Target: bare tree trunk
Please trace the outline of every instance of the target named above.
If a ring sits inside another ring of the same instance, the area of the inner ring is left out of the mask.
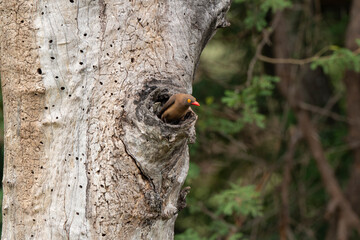
[[[347,71],[345,75],[344,82],[346,87],[347,113],[349,124],[349,134],[348,141],[350,146],[353,150],[354,163],[351,169],[351,175],[347,189],[347,195],[354,209],[360,217],[360,194],[359,196],[360,188],[360,74],[353,71]],[[360,38],[360,1],[354,0],[352,4],[350,21],[348,27],[346,37],[346,47],[352,50],[356,50],[359,46],[357,45],[355,40]]]
[[[346,196],[357,215],[360,216],[360,198],[359,194],[360,188],[360,103],[360,74],[350,70],[345,72],[344,82],[346,89],[347,114],[349,125],[349,131],[348,142],[353,151],[353,163],[350,172],[350,176],[348,184],[346,188]],[[360,38],[360,1],[352,1],[351,12],[345,42],[346,47],[352,50],[358,49],[355,39]],[[340,226],[342,223],[338,212],[332,216],[326,239],[329,240],[333,240],[338,239],[336,233],[340,230],[335,226]]]
[[[217,28],[227,25],[224,17],[230,5],[230,0],[208,1],[204,0],[190,1],[139,1],[81,0],[59,1],[53,0],[33,1],[0,0],[1,44],[1,77],[4,96],[5,130],[5,152],[3,222],[2,239],[172,239],[174,223],[186,194],[180,190],[187,174],[189,158],[187,144],[194,136],[195,113],[179,125],[164,124],[156,115],[155,102],[163,102],[174,92],[191,92],[191,86],[200,53]]]
[[[331,198],[331,199],[328,205],[327,214],[329,215],[334,214],[338,209],[339,218],[337,226],[333,226],[336,230],[332,237],[333,237],[339,240],[344,240],[348,239],[348,233],[350,229],[354,229],[360,234],[360,221],[358,216],[351,206],[350,202],[346,197],[341,188],[331,167],[326,158],[324,150],[319,138],[316,126],[311,120],[310,114],[299,107],[299,106],[302,101],[302,97],[296,84],[296,74],[298,70],[293,65],[281,64],[276,64],[276,73],[281,79],[279,86],[281,92],[287,100],[295,113],[298,123],[315,161],[322,179],[325,188]],[[291,53],[288,39],[290,39],[289,29],[289,22],[284,12],[279,12],[276,17],[280,17],[281,19],[275,31],[274,38],[274,51],[276,58],[287,58],[291,57]]]

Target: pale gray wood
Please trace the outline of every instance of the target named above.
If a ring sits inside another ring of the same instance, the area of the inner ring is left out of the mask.
[[[5,153],[3,223],[2,239],[173,239],[174,225],[178,212],[184,205],[185,192],[180,191],[186,177],[189,164],[188,143],[195,140],[195,122],[197,117],[193,112],[183,123],[176,125],[166,124],[159,119],[154,103],[158,101],[163,103],[171,94],[179,92],[192,93],[192,83],[201,52],[218,27],[227,26],[225,15],[230,5],[230,0],[194,0],[190,1],[160,0],[137,1],[77,0],[72,1],[40,0],[0,0],[0,10],[1,78],[4,95],[5,127]]]

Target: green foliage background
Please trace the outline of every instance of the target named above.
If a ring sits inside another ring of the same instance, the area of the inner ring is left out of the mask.
[[[345,95],[342,79],[345,69],[360,70],[360,56],[344,47],[345,34],[349,18],[350,1],[319,1],[321,9],[316,9],[314,1],[262,0],[234,0],[228,16],[231,27],[219,30],[203,52],[194,86],[193,95],[201,102],[201,107],[195,109],[199,117],[197,124],[197,143],[191,146],[190,169],[186,184],[192,188],[187,198],[188,207],[181,212],[176,223],[176,240],[223,239],[280,239],[279,222],[282,205],[280,193],[281,185],[284,179],[283,172],[284,159],[291,133],[295,131],[297,122],[293,112],[276,88],[279,78],[274,75],[274,65],[258,60],[254,66],[251,80],[248,72],[257,47],[262,39],[264,31],[271,31],[271,20],[275,12],[283,10],[290,11],[294,38],[288,41],[296,41],[298,48],[292,57],[296,59],[311,58],[308,64],[298,66],[301,71],[318,72],[326,79],[326,84],[320,87],[310,78],[310,83],[303,90],[305,95],[309,96],[308,103],[321,109],[332,96],[340,96],[332,111],[340,117],[346,118]],[[293,239],[324,239],[329,226],[324,217],[329,198],[322,183],[317,167],[305,142],[301,141],[296,148],[289,189],[290,227]],[[321,141],[326,152],[326,156],[334,170],[338,181],[343,186],[347,183],[352,159],[351,152],[344,141],[348,133],[346,121],[339,121],[314,113],[316,119]],[[272,37],[262,50],[263,55],[272,57]],[[324,98],[320,102],[310,100],[319,96]],[[350,239],[359,239],[356,234]],[[299,75],[299,82],[303,81]]]

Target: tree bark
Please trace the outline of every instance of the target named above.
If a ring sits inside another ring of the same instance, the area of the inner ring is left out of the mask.
[[[227,26],[225,15],[230,5],[230,0],[164,1],[138,1],[74,0],[58,2],[54,0],[34,1],[0,0],[1,48],[1,78],[3,90],[5,122],[5,154],[3,216],[2,239],[172,239],[175,220],[186,195],[180,191],[187,174],[189,157],[187,143],[195,138],[194,127],[196,116],[193,112],[184,122],[177,125],[164,124],[156,115],[156,102],[164,103],[171,94],[178,92],[191,93],[193,77],[202,50],[217,28]]]

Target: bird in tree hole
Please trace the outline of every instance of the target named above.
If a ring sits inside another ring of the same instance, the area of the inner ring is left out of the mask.
[[[186,94],[178,93],[180,94],[175,94],[171,96],[167,102],[165,103],[160,112],[161,119],[166,123],[175,123],[181,120],[184,120],[184,118],[189,111],[191,111],[190,108],[191,105],[200,106],[200,105],[192,95]]]

